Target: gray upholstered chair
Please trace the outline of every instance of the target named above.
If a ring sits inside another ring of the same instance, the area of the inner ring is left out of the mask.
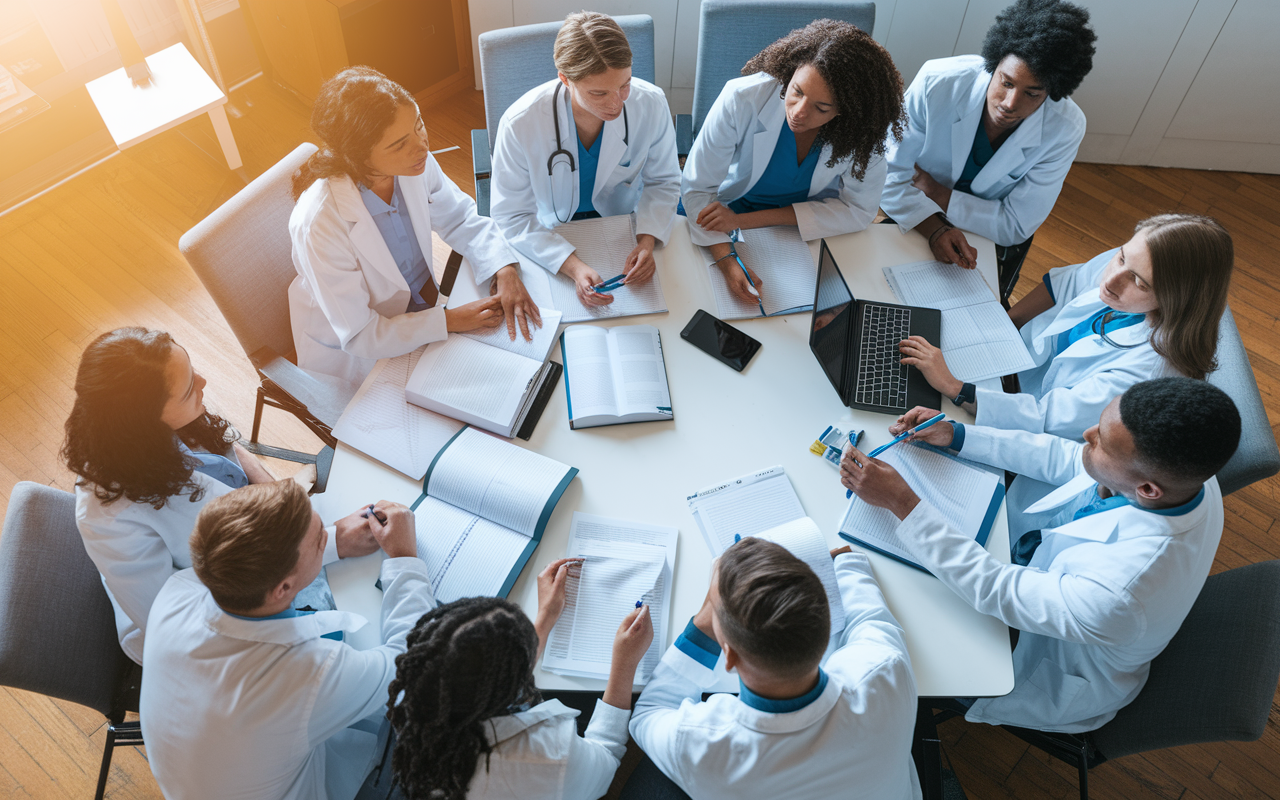
[[[692,115],[676,115],[677,150],[682,157],[687,155],[710,109],[728,80],[739,77],[743,66],[766,46],[795,29],[803,27],[816,19],[828,18],[852,23],[869,34],[874,30],[876,7],[872,0],[786,0],[703,0],[701,4],[699,36]]]
[[[286,291],[296,274],[292,261],[288,221],[294,205],[290,187],[292,176],[317,147],[304,142],[182,236],[178,247],[219,308],[259,376],[254,421],[247,448],[258,454],[305,463],[317,462],[318,481],[313,491],[323,491],[335,442],[331,430],[359,386],[337,378],[303,370],[296,366]],[[317,457],[257,443],[263,406],[285,409],[302,421],[327,446]]]
[[[1242,434],[1240,444],[1234,456],[1217,476],[1222,493],[1226,495],[1259,480],[1269,477],[1280,471],[1280,453],[1251,366],[1229,307],[1220,322],[1217,356],[1219,368],[1207,377],[1208,381],[1226,392],[1234,400],[1242,419]]]
[[[482,215],[489,216],[489,189],[490,157],[496,138],[498,123],[506,109],[529,90],[556,77],[557,71],[553,62],[553,45],[563,21],[554,21],[488,31],[479,36],[479,53],[487,130],[472,130],[473,169],[475,173],[477,206]],[[651,82],[655,81],[654,37],[653,19],[646,14],[613,17],[627,36],[633,57],[632,76]]]
[[[75,497],[67,492],[24,480],[13,487],[0,540],[0,684],[84,705],[103,714],[108,720],[106,740],[95,798],[103,797],[114,747],[143,744],[139,722],[124,722],[126,712],[137,712],[141,669],[124,654],[118,643],[113,610],[96,568],[85,551],[75,520]]]

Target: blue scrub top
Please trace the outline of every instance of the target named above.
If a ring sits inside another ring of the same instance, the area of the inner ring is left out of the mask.
[[[578,167],[580,203],[576,210],[575,219],[584,218],[591,218],[577,215],[594,214],[596,216],[592,198],[596,176],[603,132],[603,127],[590,148],[585,148],[580,139],[577,144],[578,158]]]
[[[178,440],[178,447],[184,454],[200,462],[194,470],[235,489],[241,488],[249,484],[246,474],[238,461],[234,456],[234,451],[228,448],[233,457],[201,451],[194,451]]]
[[[431,307],[422,299],[421,290],[428,281],[433,281],[433,276],[425,259],[404,202],[400,181],[395,177],[392,201],[389,205],[367,187],[360,186],[361,199],[372,217],[398,268],[410,288],[411,294],[407,312],[418,311]]]
[[[1073,343],[1085,337],[1103,332],[1109,335],[1119,330],[1142,322],[1145,318],[1145,314],[1134,314],[1115,311],[1109,307],[1104,306],[1088,318],[1067,331],[1060,334],[1058,341],[1058,353],[1063,352]],[[1113,316],[1103,325],[1101,318],[1110,312]]]
[[[990,160],[994,156],[995,150],[986,134],[983,124],[980,120],[975,133],[975,138],[961,175],[954,186],[955,190],[971,193],[971,184],[981,170]]]
[[[728,204],[729,208],[737,213],[785,207],[807,200],[813,177],[822,148],[817,140],[811,147],[803,162],[797,163],[797,146],[794,133],[788,124],[784,121],[768,165],[762,175],[745,196]]]

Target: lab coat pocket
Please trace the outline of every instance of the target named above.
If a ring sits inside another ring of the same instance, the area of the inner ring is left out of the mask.
[[[1041,661],[1028,681],[1043,694],[1046,705],[1056,712],[1051,718],[1070,718],[1064,713],[1089,686],[1089,680],[1064,672],[1060,665],[1046,658]]]
[[[640,174],[643,166],[643,160],[637,159],[633,161],[623,161],[616,167],[612,174],[612,183],[630,189]]]

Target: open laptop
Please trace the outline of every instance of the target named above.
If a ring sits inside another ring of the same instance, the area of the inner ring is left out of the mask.
[[[859,300],[853,297],[824,239],[821,245],[818,274],[809,342],[812,351],[844,403],[853,408],[898,415],[918,405],[939,409],[941,397],[917,369],[899,364],[898,342],[910,335],[919,335],[937,347],[940,341],[941,312],[934,309]]]

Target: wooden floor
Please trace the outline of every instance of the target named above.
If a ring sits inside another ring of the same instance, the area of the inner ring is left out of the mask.
[[[238,190],[243,179],[227,171],[205,117],[130,149],[24,207],[0,217],[0,512],[15,481],[28,479],[70,490],[72,479],[58,459],[63,424],[72,403],[75,366],[82,349],[97,333],[133,323],[170,330],[209,380],[208,405],[246,428],[252,419],[254,373],[218,311],[176,249],[179,236]],[[1234,235],[1238,262],[1230,300],[1274,427],[1280,420],[1280,344],[1275,336],[1280,302],[1280,176],[1076,164],[1052,216],[1038,232],[1019,289],[1025,293],[1051,267],[1081,262],[1126,240],[1139,218],[1176,209],[1215,215]],[[85,708],[14,690],[0,689],[0,797],[83,798],[91,796],[104,740],[103,719]],[[1195,746],[1131,757],[1102,765],[1090,775],[1094,798],[1280,798],[1280,714],[1275,707],[1262,741]],[[945,752],[970,798],[1070,798],[1075,794],[1075,772],[997,729],[955,720],[941,726]],[[308,108],[260,78],[232,94],[232,125],[249,177],[256,176],[307,137]],[[1280,480],[1270,479],[1226,498],[1226,525],[1214,571],[1280,557]],[[434,150],[456,144],[462,149],[439,156],[445,169],[464,190],[471,191],[469,129],[484,127],[480,93],[467,90],[435,109],[424,110]],[[160,797],[140,747],[117,751],[107,795],[119,799]],[[266,442],[315,450],[315,439],[283,413],[268,411],[262,438]]]

